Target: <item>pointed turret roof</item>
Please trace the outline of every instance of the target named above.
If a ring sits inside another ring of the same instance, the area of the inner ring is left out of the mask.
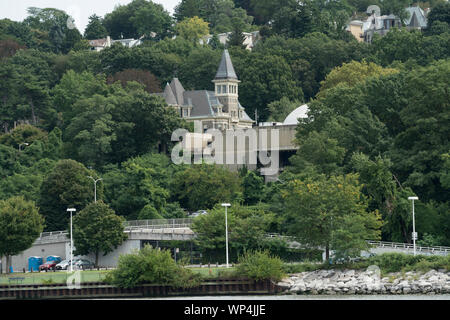
[[[225,49],[222,55],[221,61],[218,70],[216,74],[215,79],[238,79],[231,61],[230,54],[229,56],[228,50]]]
[[[177,105],[177,101],[170,85],[167,83],[164,90],[164,97],[168,105]]]
[[[184,103],[183,92],[184,94],[185,90],[178,78],[173,78],[170,84],[170,86],[175,97],[178,105],[183,105]]]

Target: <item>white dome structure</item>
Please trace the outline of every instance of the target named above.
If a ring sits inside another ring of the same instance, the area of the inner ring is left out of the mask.
[[[308,116],[307,114],[309,110],[307,104],[305,104],[300,106],[291,112],[285,119],[283,123],[283,125],[297,125],[298,123],[298,119],[301,118],[307,118]]]

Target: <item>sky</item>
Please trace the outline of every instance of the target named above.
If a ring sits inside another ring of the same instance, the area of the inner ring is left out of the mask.
[[[133,0],[0,0],[0,19],[7,18],[14,21],[23,21],[27,16],[27,7],[50,8],[56,8],[64,11],[74,18],[76,26],[81,33],[83,33],[89,19],[88,18],[94,13],[102,17],[107,13],[111,12],[118,5],[125,5],[131,2]],[[154,3],[162,4],[167,11],[171,14],[173,14],[173,8],[182,0],[153,0]]]

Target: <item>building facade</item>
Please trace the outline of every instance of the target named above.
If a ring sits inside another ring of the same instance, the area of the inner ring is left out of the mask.
[[[244,107],[239,102],[239,81],[234,69],[228,50],[224,50],[215,78],[211,81],[215,84],[215,91],[201,90],[197,90],[189,91],[185,90],[178,78],[173,78],[171,82],[166,85],[163,93],[155,93],[163,97],[168,105],[176,109],[180,116],[188,121],[201,121],[203,132],[211,128],[223,130],[228,129],[251,128],[254,122],[247,114]]]

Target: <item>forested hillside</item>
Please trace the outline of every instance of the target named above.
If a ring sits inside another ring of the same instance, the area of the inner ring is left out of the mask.
[[[93,201],[93,182],[88,176],[104,179],[97,185],[97,197],[126,219],[178,218],[186,216],[186,211],[209,209],[214,213],[199,219],[199,228],[212,233],[211,221],[222,218],[220,202],[233,202],[230,224],[237,250],[262,245],[256,238],[266,232],[297,234],[321,229],[309,238],[319,238],[345,250],[355,237],[410,242],[412,227],[411,204],[407,196],[416,195],[416,227],[421,245],[450,245],[450,3],[438,0],[414,3],[430,10],[427,29],[409,31],[404,28],[395,28],[383,37],[375,37],[372,43],[358,42],[345,28],[351,19],[368,17],[365,12],[370,4],[378,4],[383,14],[404,15],[404,9],[414,1],[404,0],[307,0],[302,3],[292,0],[181,0],[172,17],[161,5],[145,0],[134,0],[129,5],[119,6],[103,17],[93,15],[84,33],[68,26],[66,12],[49,8],[31,8],[25,21],[0,20],[0,201],[19,195],[36,203],[45,219],[45,231],[66,230],[68,221],[67,206],[76,206],[78,211]],[[181,166],[170,162],[171,134],[177,128],[189,126],[163,99],[150,93],[160,92],[173,77],[178,77],[186,89],[213,90],[213,79],[225,47],[229,50],[239,81],[239,100],[252,118],[257,110],[259,120],[282,119],[300,104],[308,103],[310,116],[299,124],[296,137],[299,149],[277,182],[266,184],[257,172],[243,170],[236,173],[213,165]],[[99,52],[90,50],[88,40],[106,37],[143,39],[143,44],[130,49],[117,43]],[[242,32],[259,31],[261,38],[251,52],[242,47]],[[208,34],[214,35],[232,31],[229,43],[225,46],[214,37],[210,44],[200,44],[199,39]],[[243,243],[243,234],[250,238]],[[217,234],[206,237],[211,241]]]

